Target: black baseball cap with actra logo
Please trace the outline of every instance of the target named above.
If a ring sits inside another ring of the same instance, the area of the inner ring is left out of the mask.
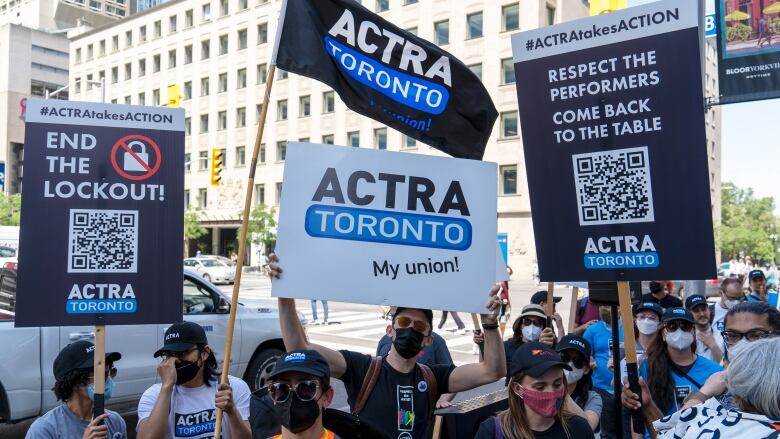
[[[95,347],[93,343],[85,340],[81,340],[70,344],[65,347],[60,351],[55,360],[53,366],[53,372],[56,380],[61,380],[69,371],[80,369],[90,369],[94,367],[94,353]],[[113,363],[121,359],[121,354],[117,352],[108,352],[105,359],[106,363]]]
[[[549,346],[540,342],[529,342],[521,345],[513,354],[509,365],[509,378],[520,373],[536,378],[544,374],[548,370],[553,367],[560,367],[567,370],[571,370],[571,368],[567,363],[563,362],[559,354]]]
[[[329,365],[322,355],[313,350],[296,350],[282,355],[278,360],[273,371],[269,377],[271,380],[282,374],[290,372],[297,372],[306,374],[321,378],[330,378],[330,369]]]
[[[164,340],[164,345],[153,354],[155,358],[162,355],[166,352],[183,352],[187,351],[197,344],[208,344],[207,338],[204,329],[199,325],[194,322],[184,322],[173,324],[166,330]]]

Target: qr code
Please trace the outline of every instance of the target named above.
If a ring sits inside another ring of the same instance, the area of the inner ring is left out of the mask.
[[[123,210],[70,209],[68,260],[68,273],[137,273],[138,222],[138,212]]]
[[[646,222],[654,221],[654,215],[648,153],[647,147],[625,149],[574,155],[573,161],[580,225],[595,225]]]

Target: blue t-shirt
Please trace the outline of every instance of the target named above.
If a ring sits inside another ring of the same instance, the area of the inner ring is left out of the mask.
[[[594,387],[608,392],[613,395],[613,386],[612,382],[614,374],[608,367],[608,362],[611,354],[611,346],[612,332],[604,321],[600,321],[588,327],[583,336],[591,345],[594,358],[597,366],[592,375],[592,381]],[[619,341],[623,342],[622,325],[619,332]],[[619,366],[619,359],[614,362]]]
[[[777,309],[778,301],[778,291],[769,290],[767,294],[767,303],[772,307]],[[759,302],[761,301],[757,294],[751,292],[747,297],[747,301],[755,302]]]
[[[417,362],[427,365],[450,365],[454,364],[444,338],[433,332],[433,340],[432,344],[423,348],[417,356]],[[392,345],[392,340],[389,336],[385,335],[380,340],[377,347],[377,356],[383,357],[388,354]]]
[[[684,401],[686,397],[700,388],[697,384],[677,373],[674,368],[670,368],[673,377],[675,388],[675,403],[664,413],[664,417],[678,411],[678,407],[682,407]],[[715,373],[723,370],[721,366],[713,361],[701,356],[697,356],[696,360],[687,372],[688,375],[699,384],[703,385],[710,376]],[[639,375],[647,382],[648,377],[647,364],[647,359],[640,364]]]

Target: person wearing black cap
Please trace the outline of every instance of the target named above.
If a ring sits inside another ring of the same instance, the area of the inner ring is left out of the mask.
[[[665,310],[662,318],[663,328],[656,335],[649,349],[646,357],[639,368],[640,382],[643,399],[641,406],[646,418],[653,420],[673,413],[682,407],[687,396],[699,390],[711,375],[722,370],[721,366],[706,358],[696,355],[693,314],[684,308],[670,308]],[[624,379],[623,405],[630,409],[639,408],[639,402],[634,394],[628,390],[627,381]]]
[[[696,294],[686,297],[685,304],[685,308],[691,312],[695,322],[697,347],[696,354],[719,363],[721,362],[723,355],[722,349],[711,327],[712,319],[712,314],[711,309],[704,296]]]
[[[642,296],[642,302],[658,303],[663,309],[678,307],[683,307],[683,303],[678,297],[672,296],[666,288],[665,289],[663,283],[655,281],[650,281],[648,287],[650,292]]]
[[[425,309],[397,307],[387,334],[392,338],[392,347],[385,357],[375,357],[346,350],[338,351],[309,343],[296,311],[294,299],[278,299],[282,336],[287,349],[316,350],[326,359],[330,367],[332,376],[342,380],[345,386],[351,411],[390,436],[412,439],[425,438],[431,423],[436,402],[442,394],[459,392],[497,381],[506,376],[506,365],[497,320],[501,302],[497,294],[500,287],[494,286],[489,292],[488,313],[481,316],[485,336],[484,361],[459,367],[439,365],[427,366],[417,362],[417,355],[423,347],[432,344],[433,311]],[[271,279],[279,278],[283,273],[274,254],[269,268]]]
[[[273,402],[273,415],[282,427],[282,433],[272,439],[298,439],[311,438],[334,439],[334,433],[325,429],[323,425],[323,412],[333,401],[334,391],[330,384],[330,368],[326,360],[315,350],[297,350],[286,353],[279,358],[272,373],[269,377],[268,393]]]
[[[557,339],[560,340],[566,333],[560,314],[555,311],[556,305],[563,299],[560,297],[554,297],[553,302],[553,313],[552,318],[555,323],[557,331]],[[531,304],[538,305],[545,309],[546,308],[548,293],[546,290],[540,290],[533,294],[530,301]]]
[[[598,431],[603,405],[603,399],[598,393],[592,390],[591,346],[589,342],[580,336],[569,334],[562,338],[555,348],[560,355],[562,360],[570,366],[571,370],[564,370],[567,386],[567,393],[574,404],[570,407],[574,413],[586,419],[591,428],[594,432]]]
[[[481,423],[474,439],[491,439],[502,436],[507,439],[550,438],[588,439],[594,438],[594,434],[586,420],[572,413],[568,404],[563,404],[567,397],[564,371],[570,371],[570,365],[562,360],[558,353],[549,346],[539,342],[524,343],[514,354],[509,367],[508,402],[509,408]]]
[[[51,410],[35,421],[30,427],[26,435],[28,439],[49,438],[127,439],[126,423],[118,413],[108,410],[93,419],[94,376],[93,372],[95,347],[91,342],[83,340],[68,345],[60,351],[54,362],[53,369],[55,380],[53,391],[58,400],[63,401],[61,405]],[[118,371],[112,365],[121,358],[121,354],[117,352],[106,353],[106,377],[104,395],[104,400],[110,399],[113,388],[113,379]]]
[[[205,439],[213,437],[217,408],[223,409],[222,439],[251,439],[249,420],[250,391],[246,383],[239,378],[228,376],[228,384],[218,384],[217,361],[202,327],[192,321],[172,324],[165,332],[164,345],[154,353],[154,358],[163,357],[157,369],[161,381],[146,390],[139,401],[137,433],[138,439],[177,438]]]
[[[768,291],[766,278],[764,272],[760,269],[755,269],[750,271],[748,275],[750,289],[750,293],[746,296],[748,301],[758,301],[767,303],[774,308],[778,308],[778,291]]]

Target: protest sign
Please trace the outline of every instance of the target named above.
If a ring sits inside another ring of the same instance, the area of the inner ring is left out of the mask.
[[[716,276],[699,49],[698,11],[696,2],[663,1],[513,35],[513,48],[521,124],[540,279],[546,282],[565,279],[616,281],[652,279],[707,279]]]
[[[720,103],[732,103],[780,97],[780,2],[773,3],[766,1],[739,2],[735,0],[716,0],[717,12],[718,61],[719,75]]]
[[[272,296],[307,298],[370,304],[383,304],[484,313],[487,292],[496,283],[496,167],[494,163],[355,148],[290,142],[287,149],[276,252],[285,273],[273,283]]]
[[[15,326],[149,324],[179,322],[182,316],[182,274],[184,147],[184,110],[53,100],[28,99],[25,136],[25,173],[22,201],[16,315]]]

